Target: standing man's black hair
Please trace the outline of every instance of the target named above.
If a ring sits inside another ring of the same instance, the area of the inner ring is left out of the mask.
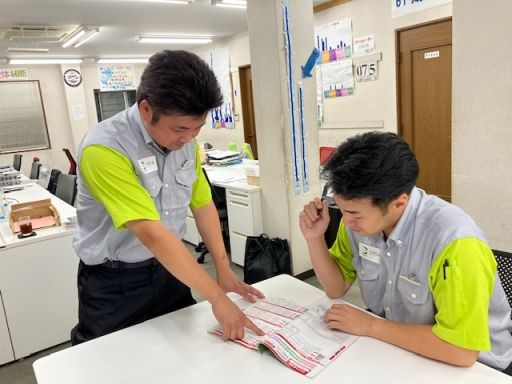
[[[193,116],[202,117],[211,109],[222,105],[223,99],[220,87],[214,73],[203,60],[191,52],[164,50],[153,55],[143,73],[140,82],[137,92],[137,101],[138,105],[143,100],[147,100],[151,106],[153,111],[152,123],[156,123],[161,115],[176,114],[187,116]]]
[[[406,142],[395,134],[387,132],[368,132],[348,139],[340,145],[326,163],[323,172],[331,183],[333,192],[346,199],[363,198],[371,198],[373,205],[378,207],[385,212],[389,203],[404,193],[410,194],[416,182],[419,172],[418,164],[415,156]]]

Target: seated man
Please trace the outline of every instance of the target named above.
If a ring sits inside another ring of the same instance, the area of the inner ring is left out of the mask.
[[[318,198],[306,205],[300,215],[300,226],[307,243],[314,270],[327,295],[331,298],[340,298],[347,292],[357,277],[364,302],[368,308],[380,318],[346,305],[334,305],[326,312],[326,321],[329,327],[353,334],[372,337],[395,345],[423,356],[460,366],[471,366],[476,360],[510,374],[512,358],[511,311],[499,278],[495,258],[480,229],[468,215],[455,206],[425,192],[415,186],[419,170],[416,158],[406,143],[395,134],[372,132],[350,138],[338,147],[325,166],[324,171],[332,185],[335,201],[343,215],[334,245],[328,251],[323,235],[329,223],[328,205]]]

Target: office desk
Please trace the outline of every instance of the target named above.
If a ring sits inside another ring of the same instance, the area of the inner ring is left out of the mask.
[[[77,323],[77,299],[76,276],[78,259],[72,248],[72,237],[75,229],[65,228],[61,226],[35,230],[38,235],[20,240],[12,232],[7,221],[1,221],[0,226],[0,233],[3,239],[0,243],[0,364],[24,357],[38,351],[68,340],[70,329]],[[22,202],[51,198],[52,203],[57,209],[62,220],[76,215],[75,208],[62,201],[37,184],[27,185],[23,190],[7,193],[4,197]]]
[[[201,303],[71,348],[60,351],[36,361],[33,366],[38,384],[153,384],[184,383],[198,384],[235,383],[253,384],[270,383],[338,383],[421,384],[442,383],[457,384],[512,383],[512,378],[479,363],[469,368],[458,368],[424,358],[377,340],[361,337],[332,363],[313,379],[309,379],[286,367],[269,353],[260,354],[235,343],[222,341],[220,337],[208,334],[207,330],[216,324],[208,302]],[[286,274],[255,284],[267,295],[275,295],[309,305],[325,298],[324,292]]]
[[[261,208],[261,187],[247,184],[243,164],[237,164],[228,166],[204,166],[212,185],[224,188],[226,193],[231,260],[242,267],[244,263],[245,245],[247,236],[255,236],[260,235],[263,231]],[[191,212],[190,211],[187,220],[187,229],[184,240],[196,245],[201,240],[199,235]]]

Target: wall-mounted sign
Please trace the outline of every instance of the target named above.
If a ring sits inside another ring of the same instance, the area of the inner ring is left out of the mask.
[[[134,68],[133,65],[102,65],[98,66],[100,81],[100,91],[114,91],[132,89],[136,89],[135,82]]]
[[[436,58],[440,56],[440,52],[438,51],[432,51],[424,54],[424,59],[429,59]]]
[[[368,36],[357,37],[359,38],[354,38],[353,42],[354,48],[354,56],[362,56],[372,54],[375,52],[375,35],[366,35]]]
[[[443,5],[452,3],[452,0],[391,0],[391,13],[393,18],[402,16],[408,14],[421,11]]]
[[[81,84],[82,80],[82,77],[79,71],[74,69],[69,69],[65,71],[63,76],[64,80],[64,81],[67,85],[72,87],[76,87]]]
[[[27,69],[13,68],[9,68],[11,69],[4,68],[6,69],[0,69],[0,80],[4,81],[7,80],[28,80],[28,74]]]
[[[369,62],[361,63],[357,63],[355,66],[355,78],[357,82],[373,81],[378,79],[378,69],[377,60]]]

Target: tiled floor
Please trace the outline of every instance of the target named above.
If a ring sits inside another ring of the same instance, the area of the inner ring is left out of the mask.
[[[0,366],[0,384],[36,384],[36,380],[33,372],[32,365],[34,361],[42,357],[63,349],[70,347],[70,343],[64,343],[60,345],[40,352],[18,361]],[[351,289],[344,299],[358,306],[362,306],[362,300],[356,283]],[[206,259],[204,264],[201,265],[214,279],[216,276],[214,264],[210,255],[206,255]],[[232,268],[237,275],[243,279],[243,269],[239,266],[232,263]],[[304,281],[316,287],[321,288],[316,277],[310,277]],[[197,301],[201,301],[204,299],[197,294],[193,294]],[[190,246],[191,253],[196,255],[192,246]]]

